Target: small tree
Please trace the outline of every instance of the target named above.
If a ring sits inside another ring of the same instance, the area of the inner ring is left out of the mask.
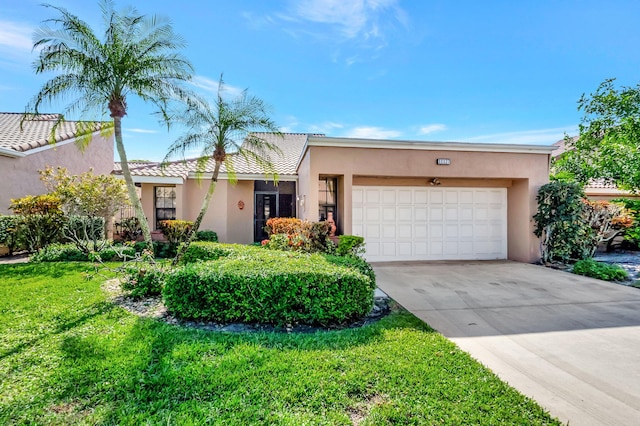
[[[187,103],[187,107],[180,119],[188,128],[187,133],[171,145],[164,159],[164,163],[176,156],[184,158],[186,152],[201,147],[201,155],[197,163],[197,173],[202,176],[209,161],[213,159],[214,165],[208,189],[204,197],[200,211],[186,240],[179,250],[173,261],[174,266],[183,257],[196,234],[207,211],[216,187],[221,166],[225,164],[231,183],[235,183],[235,170],[232,158],[241,157],[244,161],[258,165],[277,182],[277,174],[271,161],[270,154],[282,154],[281,150],[274,144],[253,132],[263,131],[272,132],[282,136],[278,127],[269,116],[269,107],[265,102],[255,96],[249,96],[246,90],[233,100],[227,100],[223,97],[224,83],[221,75],[219,83],[216,103],[211,105],[201,100],[192,100]]]
[[[584,217],[583,205],[582,201],[584,194],[581,186],[577,183],[562,181],[554,181],[541,187],[537,196],[538,212],[533,217],[536,223],[534,234],[541,239],[542,259],[545,263],[549,262],[558,261],[565,263],[590,257],[591,248],[595,243],[594,233]]]
[[[55,169],[48,167],[44,170],[40,171],[41,179],[47,188],[60,199],[63,212],[68,216],[68,223],[64,230],[65,237],[75,243],[78,248],[86,252],[99,251],[103,248],[105,242],[100,242],[108,222],[119,209],[128,204],[128,197],[126,185],[123,180],[111,175],[95,175],[90,171],[77,175],[70,175],[66,169],[61,167]]]
[[[625,229],[632,225],[633,219],[630,218],[629,213],[621,204],[604,201],[592,201],[584,199],[583,202],[583,217],[592,230],[594,235],[593,244],[590,248],[589,257],[592,257],[600,244],[611,241],[618,235],[624,232]]]

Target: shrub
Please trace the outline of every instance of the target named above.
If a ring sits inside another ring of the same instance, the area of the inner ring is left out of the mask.
[[[142,231],[138,217],[128,217],[130,218],[125,218],[115,224],[118,233],[120,237],[123,241],[136,241],[138,237],[142,235]]]
[[[136,298],[161,295],[164,284],[164,277],[167,272],[163,266],[157,263],[143,262],[130,262],[122,267],[123,277],[122,288],[130,293],[130,295]]]
[[[628,274],[623,268],[617,265],[594,261],[593,259],[587,259],[576,262],[573,268],[573,273],[590,277],[596,278],[607,281],[622,281],[628,279]]]
[[[193,226],[193,221],[177,220],[163,220],[159,222],[159,227],[163,234],[167,240],[171,245],[176,246],[181,243],[185,242]]]
[[[266,228],[269,235],[278,234],[283,234],[290,235],[299,233],[303,230],[304,223],[301,219],[295,218],[276,218],[269,218],[266,223]]]
[[[359,236],[349,235],[342,235],[338,237],[338,244],[336,250],[336,254],[340,256],[360,256],[364,254],[364,238]]]
[[[202,230],[197,232],[195,237],[195,241],[212,242],[218,242],[218,237],[216,232],[211,230]]]
[[[224,244],[209,242],[195,242],[190,244],[182,260],[182,263],[192,263],[200,261],[204,261],[217,260],[222,257],[226,257],[230,256],[241,249],[245,253],[249,253],[258,247],[236,245],[232,244]]]
[[[51,244],[41,250],[32,256],[31,260],[35,262],[49,262],[72,261],[117,261],[135,257],[136,253],[135,247],[130,246],[112,245],[109,241],[101,242],[103,249],[99,252],[86,252],[78,248],[75,244],[69,243],[63,244],[57,243]]]
[[[73,243],[81,250],[88,253],[94,251],[94,252],[101,251],[105,246],[104,234],[105,222],[104,218],[100,217],[76,216],[70,216],[65,219],[65,223],[63,229],[63,233],[65,238]]]
[[[623,234],[625,240],[637,248],[640,246],[640,199],[635,199],[619,198],[611,201],[623,204],[625,208],[628,211],[631,218],[631,223],[625,223]]]
[[[60,199],[52,195],[41,195],[37,196],[28,196],[18,199],[12,199],[10,209],[18,216],[16,229],[25,243],[26,248],[31,252],[37,251],[50,244],[61,241],[64,222],[64,217],[60,205]]]
[[[581,186],[576,183],[561,181],[554,181],[541,187],[537,196],[538,210],[534,218],[536,225],[534,232],[536,236],[542,238],[542,258],[544,262],[558,261],[566,263],[587,258],[597,241],[590,226],[584,218],[583,209],[583,192]]]
[[[19,217],[14,215],[6,215],[4,216],[0,216],[0,245],[6,246],[9,250],[9,254],[11,254],[15,251],[21,250],[26,248],[21,234],[18,229],[19,225]]]
[[[167,308],[176,315],[188,319],[204,319],[226,323],[238,321],[253,323],[265,323],[281,325],[305,324],[326,326],[340,324],[366,315],[372,309],[374,284],[368,277],[352,269],[330,264],[322,256],[260,250],[245,251],[237,249],[231,257],[219,257],[217,262],[204,262],[183,266],[167,274],[163,294]]]
[[[333,264],[353,269],[368,277],[375,286],[376,280],[375,273],[371,265],[362,258],[361,257],[351,256],[324,255],[327,261]]]

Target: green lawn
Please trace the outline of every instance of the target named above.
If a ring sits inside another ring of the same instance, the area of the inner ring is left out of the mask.
[[[141,319],[108,302],[100,288],[103,279],[83,280],[86,264],[50,263],[0,265],[0,424],[208,424],[233,425],[268,424],[296,425],[479,424],[558,424],[535,403],[519,394],[451,343],[405,312],[396,312],[375,324],[359,329],[300,335],[262,333],[230,334],[187,329],[148,319]]]

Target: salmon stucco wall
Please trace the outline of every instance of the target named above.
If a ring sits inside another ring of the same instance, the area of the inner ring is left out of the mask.
[[[538,208],[535,199],[539,187],[548,182],[549,166],[549,155],[540,153],[445,151],[334,147],[330,146],[309,146],[299,166],[299,194],[306,194],[306,208],[301,217],[308,220],[318,220],[318,179],[322,176],[338,176],[339,203],[338,210],[338,221],[343,233],[351,233],[351,195],[354,182],[381,185],[405,184],[410,185],[429,185],[432,178],[438,178],[440,185],[449,186],[507,187],[508,207],[508,258],[514,260],[528,262],[539,260],[539,241],[533,233],[534,224],[532,218]],[[438,158],[451,159],[451,164],[446,166],[435,165]]]
[[[38,170],[42,170],[49,166],[66,168],[70,174],[79,174],[87,171],[93,167],[93,174],[109,174],[113,171],[114,154],[113,137],[106,138],[95,134],[93,139],[84,152],[80,151],[72,141],[48,146],[43,149],[36,149],[31,152],[27,151],[27,156],[16,158],[0,156],[0,174],[2,181],[0,188],[0,214],[10,214],[10,200],[19,198],[29,195],[38,195],[48,192],[40,180]]]
[[[245,181],[239,181],[234,185],[229,185],[227,193],[227,238],[226,242],[231,242],[245,244],[251,244],[254,240],[254,181],[249,180]],[[243,208],[238,207],[240,202]]]

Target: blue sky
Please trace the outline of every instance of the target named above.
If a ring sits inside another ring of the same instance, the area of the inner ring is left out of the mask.
[[[140,13],[170,16],[175,29],[189,44],[183,52],[195,65],[194,89],[213,99],[221,72],[232,94],[244,88],[273,106],[272,116],[285,132],[320,132],[333,136],[412,140],[552,144],[566,133],[574,134],[581,116],[576,104],[581,94],[593,92],[602,80],[615,77],[622,86],[640,83],[640,29],[640,2],[631,0],[443,1],[361,0],[252,0],[180,1],[157,0],[135,2]],[[36,76],[32,70],[31,37],[34,29],[54,13],[40,5],[41,0],[7,0],[0,4],[0,112],[21,112],[48,76]],[[130,159],[162,160],[168,145],[180,135],[180,128],[168,133],[151,114],[151,107],[129,98],[129,113],[123,122],[125,143]],[[51,1],[88,21],[97,32],[101,32],[98,2],[82,0]],[[47,113],[61,111],[64,103],[49,106]],[[118,7],[131,5],[133,1],[117,0]]]

